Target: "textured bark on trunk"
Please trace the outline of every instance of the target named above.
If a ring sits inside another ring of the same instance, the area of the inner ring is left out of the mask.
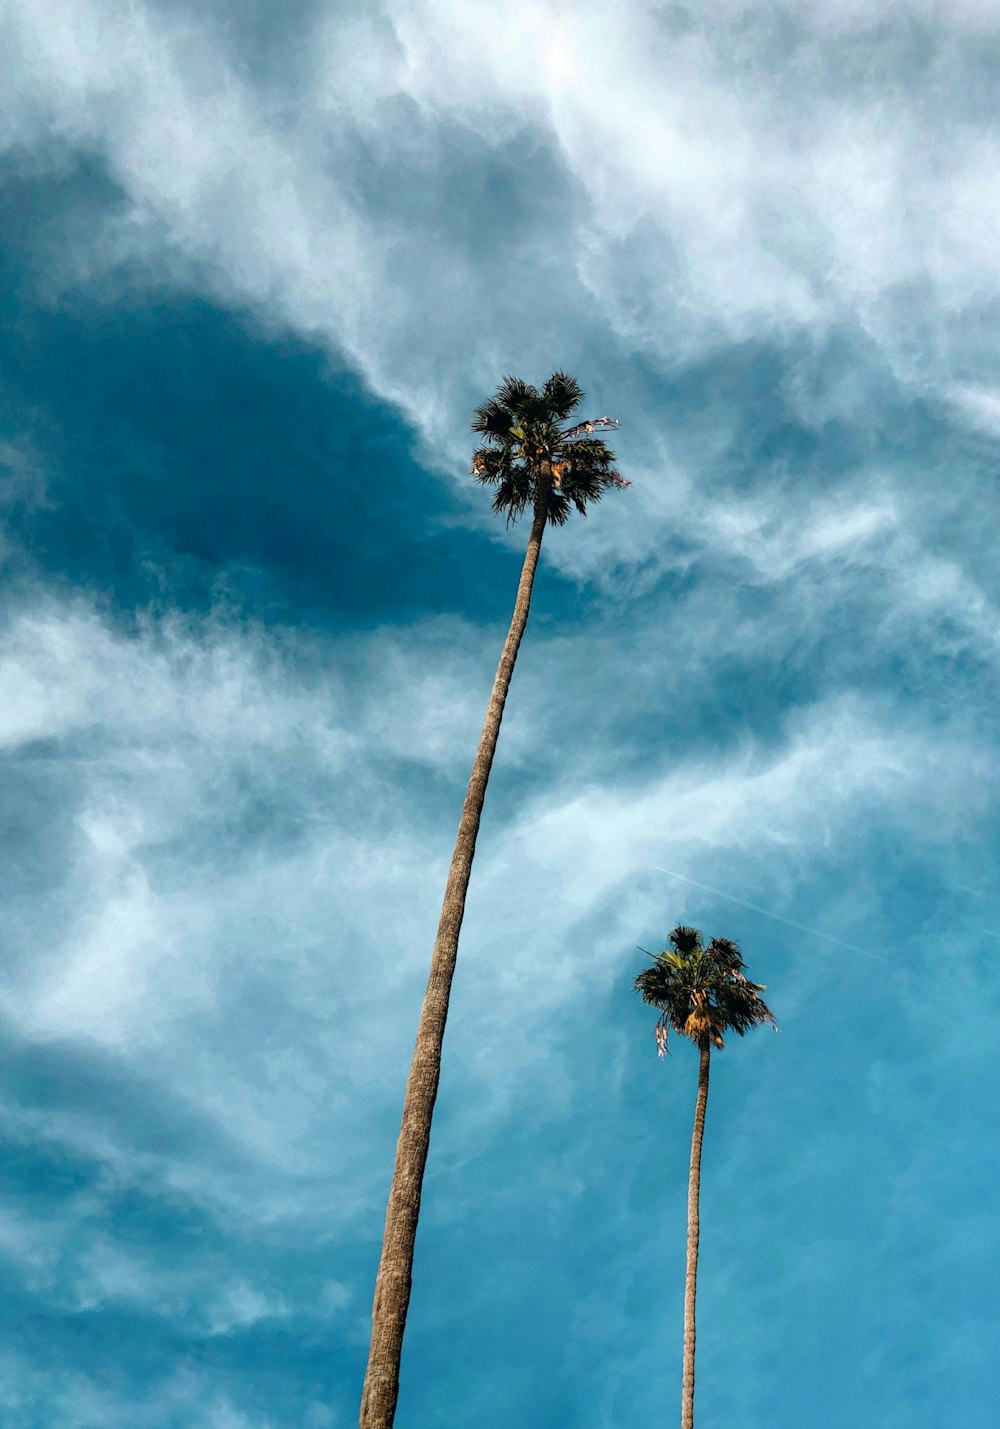
[[[392,1429],[397,1402],[402,1345],[411,1287],[415,1238],[434,1106],[439,1083],[441,1051],[464,908],[484,800],[511,678],[528,618],[533,584],[547,515],[547,490],[536,505],[513,613],[490,696],[455,843],[407,1087],[374,1296],[370,1350],[360,1409],[360,1429]]]
[[[699,1214],[700,1179],[702,1147],[709,1086],[710,1044],[707,1038],[700,1046],[699,1078],[692,1138],[688,1200],[688,1231],[684,1315],[684,1338],[681,1429],[693,1429],[694,1421],[695,1354],[696,1338],[696,1294],[700,1225]]]

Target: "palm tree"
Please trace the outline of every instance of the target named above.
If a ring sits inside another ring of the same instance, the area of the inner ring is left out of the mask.
[[[398,1394],[401,1352],[412,1279],[412,1265],[422,1186],[440,1070],[441,1052],[459,938],[480,820],[508,689],[529,613],[533,582],[546,524],[564,525],[573,506],[581,515],[609,489],[629,486],[614,469],[614,454],[594,432],[619,425],[613,418],[566,424],[584,396],[574,377],[556,371],[539,390],[516,377],[504,377],[495,394],[476,410],[471,429],[485,440],[472,457],[471,473],[480,484],[494,487],[493,510],[512,523],[531,507],[532,521],[512,618],[489,699],[458,829],[407,1086],[374,1297],[371,1341],[360,1414],[361,1429],[392,1429]]]
[[[636,977],[634,986],[645,1002],[661,1011],[655,1030],[660,1057],[666,1054],[669,1030],[691,1039],[699,1048],[700,1064],[689,1173],[687,1254],[684,1311],[684,1343],[681,1429],[692,1429],[695,1373],[695,1311],[699,1237],[699,1206],[701,1155],[708,1094],[711,1047],[723,1048],[723,1034],[730,1030],[741,1036],[757,1025],[774,1022],[773,1015],[760,996],[765,986],[750,982],[745,975],[745,965],[738,944],[725,938],[713,938],[705,948],[698,930],[679,924],[668,936],[668,947],[655,956],[653,964]]]

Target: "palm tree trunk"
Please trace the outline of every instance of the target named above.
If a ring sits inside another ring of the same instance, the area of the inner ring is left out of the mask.
[[[695,1310],[700,1226],[699,1215],[700,1176],[703,1137],[709,1087],[710,1043],[707,1037],[700,1045],[699,1079],[692,1139],[689,1180],[688,1205],[688,1233],[684,1313],[684,1338],[681,1429],[693,1429],[694,1417],[696,1322]]]
[[[398,1395],[401,1352],[412,1279],[412,1267],[422,1185],[440,1073],[441,1052],[462,920],[483,805],[511,677],[528,618],[533,584],[547,515],[547,491],[536,505],[513,614],[492,688],[455,843],[408,1080],[373,1305],[371,1342],[360,1412],[360,1429],[392,1429]]]

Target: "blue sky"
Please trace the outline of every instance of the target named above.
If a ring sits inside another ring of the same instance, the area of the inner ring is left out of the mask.
[[[535,381],[564,366],[584,384],[587,414],[621,418],[615,444],[632,489],[548,537],[490,790],[467,913],[424,1200],[398,1422],[400,1429],[630,1429],[676,1415],[693,1052],[662,1062],[630,979],[678,920],[738,939],[782,1026],[729,1046],[715,1064],[704,1167],[698,1406],[702,1424],[933,1429],[989,1422],[995,1404],[998,958],[996,467],[1000,432],[1000,199],[991,111],[1000,11],[983,0],[689,6],[512,0],[495,13],[438,0],[360,4],[8,0],[0,19],[7,74],[0,111],[0,562],[0,885],[3,895],[0,1419],[15,1429],[327,1429],[356,1423],[373,1281],[405,1073],[467,770],[515,588],[525,531],[495,523],[467,475],[470,411],[509,370]]]

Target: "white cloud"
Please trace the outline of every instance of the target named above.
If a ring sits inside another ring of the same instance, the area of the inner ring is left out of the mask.
[[[496,16],[428,0],[322,17],[282,88],[251,86],[229,40],[202,18],[146,6],[71,4],[8,7],[8,40],[17,51],[7,143],[56,134],[104,153],[133,208],[104,257],[156,234],[186,271],[269,317],[344,345],[379,392],[401,403],[434,442],[457,446],[467,394],[494,381],[498,366],[545,367],[557,348],[579,359],[584,294],[595,320],[667,364],[726,341],[847,322],[867,328],[900,373],[918,384],[946,385],[969,356],[969,339],[997,282],[1000,200],[974,32],[989,28],[990,6],[895,6],[889,24],[855,8],[716,6],[681,20],[641,7],[574,6],[515,0]],[[462,237],[477,219],[474,173],[495,154],[531,153],[531,145],[553,145],[569,181],[530,217],[530,229],[495,244],[492,230],[515,223],[515,214],[483,209],[475,254]],[[441,187],[448,141],[468,135],[466,170],[453,191]],[[907,16],[931,29],[933,60],[908,42]]]
[[[984,386],[972,384],[958,384],[951,393],[952,400],[973,427],[994,438],[1000,437],[1000,387]]]

